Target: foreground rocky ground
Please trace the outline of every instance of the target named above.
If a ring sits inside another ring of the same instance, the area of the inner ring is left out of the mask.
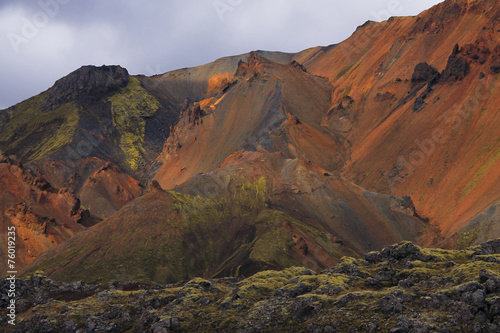
[[[500,332],[500,239],[460,251],[421,248],[409,242],[402,242],[380,251],[366,254],[363,260],[345,257],[335,266],[318,274],[308,269],[294,267],[281,271],[264,271],[247,278],[230,278],[211,280],[196,278],[189,281],[165,286],[117,281],[107,286],[87,285],[83,282],[69,284],[56,282],[45,277],[41,272],[17,281],[17,311],[16,326],[8,325],[5,309],[7,305],[7,280],[0,280],[1,296],[1,332]]]

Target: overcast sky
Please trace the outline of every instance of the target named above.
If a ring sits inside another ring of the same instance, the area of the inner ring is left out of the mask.
[[[59,78],[84,65],[117,64],[127,68],[131,74],[153,75],[175,69],[200,65],[224,56],[234,55],[256,50],[295,52],[314,46],[335,44],[349,37],[356,27],[368,20],[381,21],[391,16],[415,15],[443,0],[353,0],[349,1],[323,0],[107,0],[24,0],[2,0],[0,7],[0,110],[48,89]]]

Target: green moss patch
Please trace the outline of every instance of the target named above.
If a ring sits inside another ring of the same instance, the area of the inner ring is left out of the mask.
[[[43,110],[47,92],[45,92],[16,105],[15,110],[11,115],[10,119],[5,127],[0,134],[0,148],[9,154],[18,154],[25,162],[31,162],[36,160],[56,151],[72,141],[79,122],[79,108],[76,104],[71,102],[65,103],[53,110],[47,111]]]
[[[120,146],[126,157],[126,161],[131,170],[137,170],[140,162],[146,152],[144,146],[145,130],[146,122],[144,117],[149,117],[154,115],[160,107],[159,101],[144,89],[142,88],[138,79],[131,77],[128,85],[117,93],[105,100],[111,104],[113,124],[120,134]]]

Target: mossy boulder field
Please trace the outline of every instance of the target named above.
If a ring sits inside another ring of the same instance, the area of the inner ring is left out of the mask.
[[[19,322],[14,329],[7,327],[6,317],[2,312],[2,332],[279,332],[499,332],[500,325],[500,239],[487,243],[462,250],[445,250],[419,247],[410,242],[402,242],[377,252],[366,253],[362,259],[344,257],[334,266],[318,273],[302,267],[263,271],[249,277],[209,279],[200,278],[164,285],[117,280],[108,284],[92,285],[83,282],[63,283],[52,280],[39,271],[16,281]],[[8,281],[4,278],[0,283],[1,288],[7,288]]]

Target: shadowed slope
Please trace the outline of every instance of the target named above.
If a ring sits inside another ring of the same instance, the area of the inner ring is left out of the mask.
[[[347,247],[329,242],[324,231],[304,224],[278,211],[267,208],[264,203],[267,191],[265,177],[253,182],[238,183],[226,194],[210,198],[193,197],[173,192],[164,192],[155,182],[151,191],[127,205],[110,218],[90,228],[57,247],[41,255],[26,271],[41,269],[55,279],[69,281],[84,279],[95,282],[108,282],[118,279],[130,279],[142,281],[155,281],[159,283],[173,282],[197,276],[210,277],[236,275],[249,275],[264,269],[278,269],[302,264],[315,269],[323,269],[331,265],[346,253],[353,253]],[[314,245],[309,252],[304,238]]]
[[[271,208],[280,210],[314,228],[326,231],[330,242],[342,243],[359,253],[380,248],[395,241],[405,240],[417,240],[420,235],[430,228],[419,219],[410,201],[406,206],[400,199],[367,191],[337,176],[333,176],[320,167],[310,162],[299,159],[283,159],[279,153],[239,151],[233,154],[224,161],[222,165],[211,173],[196,175],[187,182],[175,188],[175,190],[195,195],[212,196],[227,190],[227,177],[236,177],[242,179],[253,179],[263,176],[268,180],[270,191],[267,203]],[[313,248],[316,244],[307,241],[309,248]]]

